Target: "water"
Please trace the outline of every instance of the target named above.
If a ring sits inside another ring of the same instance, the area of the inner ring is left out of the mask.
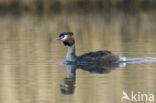
[[[156,55],[156,46],[155,48],[156,40],[156,22],[155,20],[156,16],[155,12],[149,11],[145,12],[133,13],[117,12],[105,13],[101,12],[85,13],[71,13],[70,16],[67,12],[47,17],[47,16],[24,15],[17,17],[8,15],[0,17],[0,59],[0,103],[71,103],[121,103],[121,99],[123,90],[129,93],[132,91],[136,92],[156,94],[156,75],[156,65],[155,61]],[[65,58],[67,48],[59,41],[53,41],[54,38],[64,31],[71,31],[75,33],[77,55],[80,55],[86,52],[101,50],[109,50],[116,54],[120,54],[125,56],[132,61],[121,67],[119,65],[111,66],[102,66],[107,71],[100,72],[85,70],[86,67],[82,67],[66,66],[61,64],[60,61],[64,60]],[[70,85],[69,92],[66,87],[66,84]],[[68,79],[68,77],[72,77],[72,79]],[[74,68],[76,69],[69,69]]]

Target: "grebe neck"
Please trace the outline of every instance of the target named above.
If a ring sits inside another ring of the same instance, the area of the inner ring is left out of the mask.
[[[72,61],[75,62],[77,58],[75,53],[76,49],[75,48],[75,44],[74,44],[70,46],[68,46],[68,50],[67,53],[66,58],[68,61]]]

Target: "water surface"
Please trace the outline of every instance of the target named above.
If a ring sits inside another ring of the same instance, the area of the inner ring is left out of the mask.
[[[76,43],[77,55],[80,55],[86,52],[101,50],[109,50],[116,54],[120,54],[125,56],[130,59],[137,58],[156,57],[156,34],[156,22],[155,20],[156,16],[155,12],[150,11],[148,12],[131,13],[117,12],[105,13],[101,12],[87,13],[73,13],[69,15],[67,12],[50,16],[50,17],[45,16],[23,15],[18,17],[12,16],[1,16],[0,19],[1,24],[0,28],[0,101],[2,103],[76,103],[121,103],[122,92],[123,90],[129,93],[132,91],[144,93],[156,93],[156,68],[156,62],[145,62],[134,64],[128,64],[124,67],[118,67],[105,73],[92,73],[79,68],[75,70],[76,74],[73,92],[68,94],[61,92],[61,88],[67,77],[67,66],[61,65],[59,61],[64,60],[65,58],[67,48],[60,42],[52,40],[64,31],[71,31],[75,33],[74,38],[75,36]]]

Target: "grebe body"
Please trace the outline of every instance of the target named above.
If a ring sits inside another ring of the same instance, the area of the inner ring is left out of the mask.
[[[109,51],[106,50],[104,51],[89,52],[84,54],[80,56],[76,56],[75,51],[76,53],[75,45],[75,41],[73,37],[73,33],[71,32],[64,32],[60,34],[58,38],[54,39],[57,40],[61,40],[65,46],[68,46],[67,54],[66,57],[67,61],[76,62],[85,62],[100,63],[116,63],[121,61],[125,61],[126,58],[122,56],[113,54]]]

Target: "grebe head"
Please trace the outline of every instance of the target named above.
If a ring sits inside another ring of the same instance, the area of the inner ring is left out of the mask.
[[[72,46],[75,42],[74,38],[73,37],[73,32],[64,32],[60,34],[58,38],[54,39],[57,40],[61,40],[65,46]]]

